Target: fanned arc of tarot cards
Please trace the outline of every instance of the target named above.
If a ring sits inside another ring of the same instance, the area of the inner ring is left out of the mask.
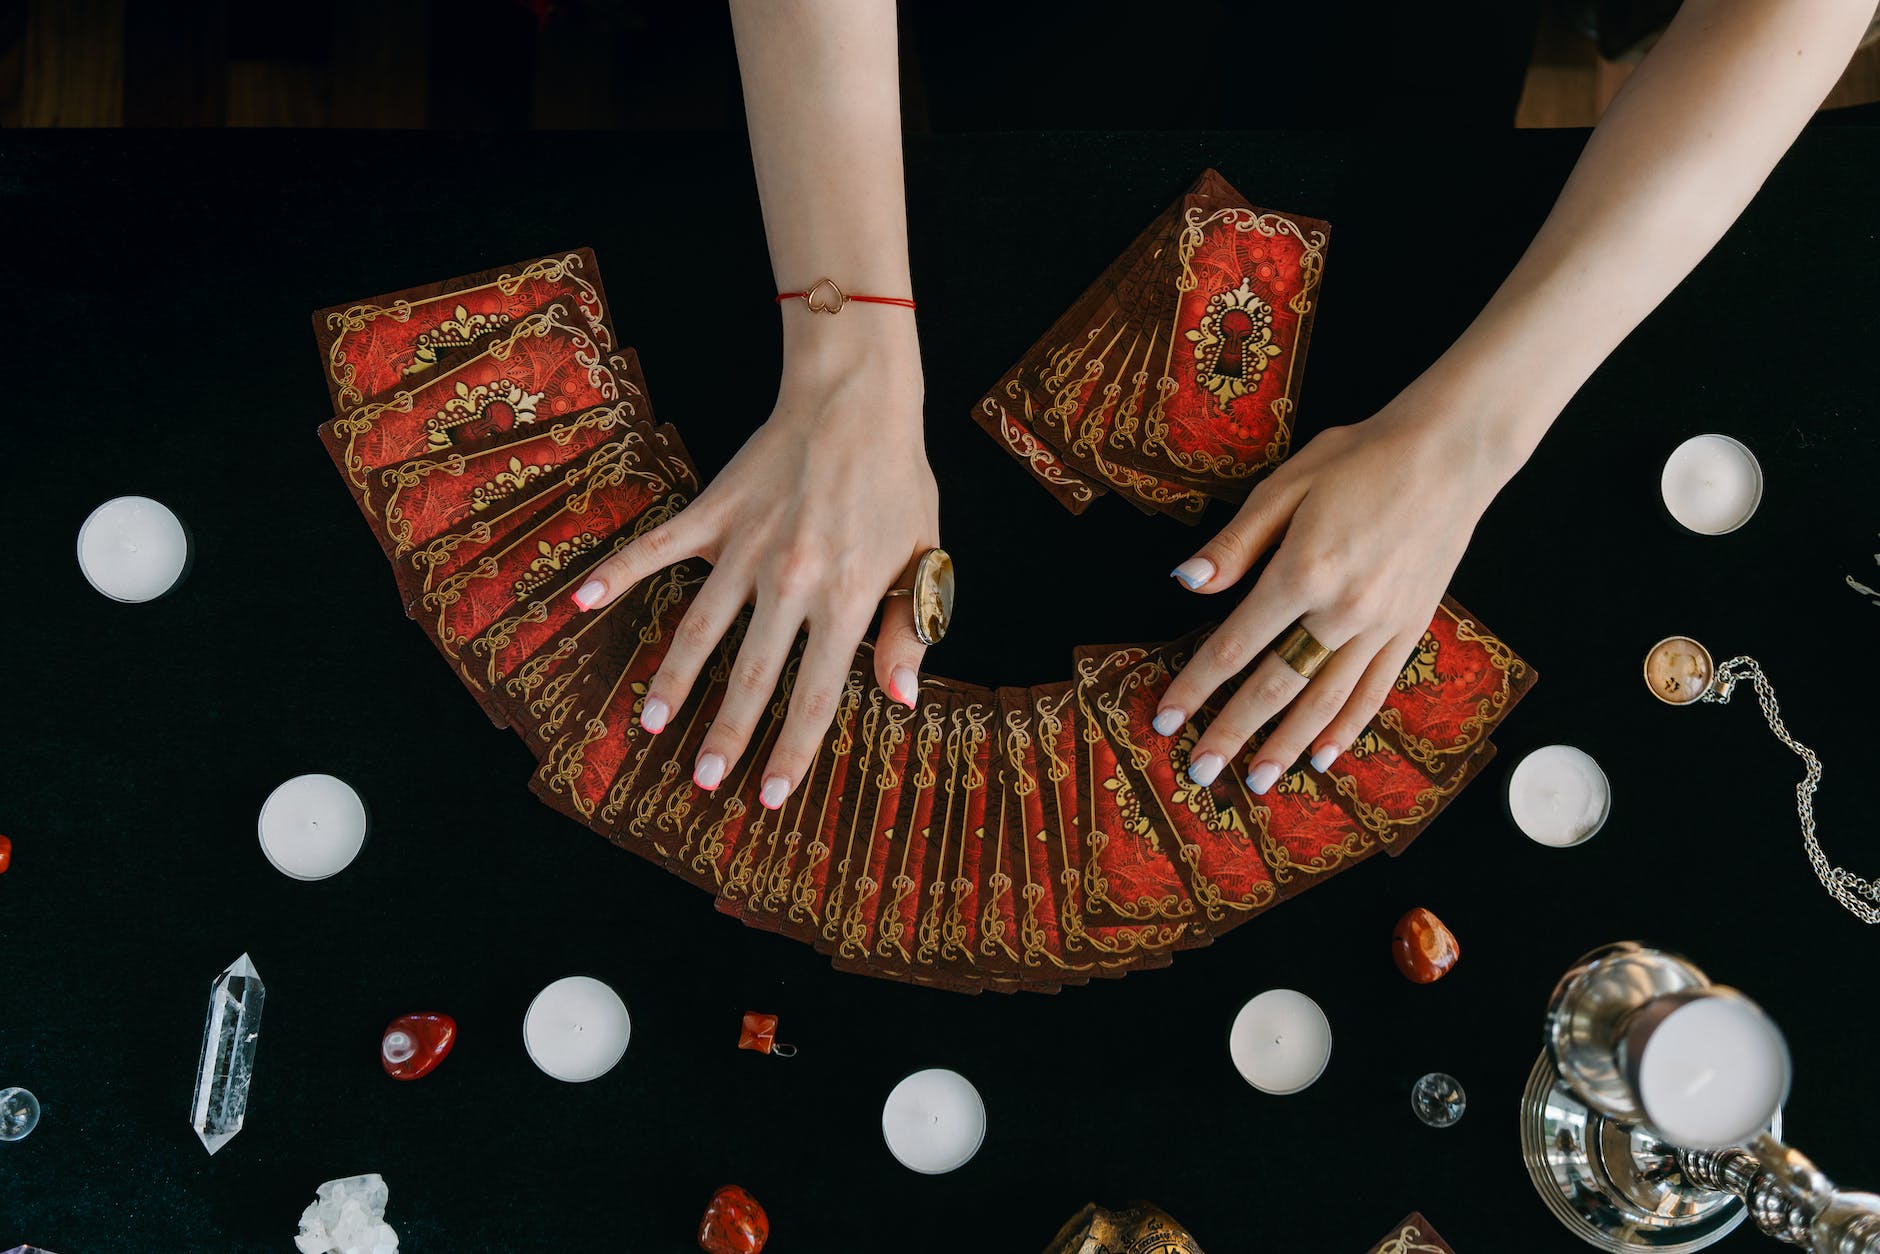
[[[693,786],[690,769],[729,678],[741,632],[733,631],[662,734],[645,734],[637,718],[644,693],[707,570],[694,561],[665,570],[595,612],[580,613],[569,598],[597,562],[684,507],[700,483],[677,430],[654,419],[636,354],[618,345],[592,252],[580,250],[316,312],[313,320],[335,412],[319,435],[392,566],[401,601],[494,723],[514,728],[539,760],[531,788],[547,804],[714,895],[722,912],[816,946],[839,968],[959,991],[1045,989],[1160,965],[1374,852],[1404,848],[1494,752],[1487,736],[1534,679],[1532,670],[1460,607],[1445,601],[1381,715],[1325,774],[1296,766],[1262,797],[1244,789],[1251,748],[1209,789],[1186,780],[1195,726],[1167,739],[1148,730],[1159,690],[1207,636],[1203,631],[1169,644],[1077,649],[1070,680],[997,690],[927,675],[912,709],[875,687],[869,645],[859,651],[807,780],[774,812],[758,804],[763,766],[787,710],[797,663],[792,658],[748,750],[714,792]]]

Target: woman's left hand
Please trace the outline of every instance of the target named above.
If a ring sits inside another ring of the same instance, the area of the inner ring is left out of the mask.
[[[1505,479],[1482,425],[1428,388],[1413,386],[1370,420],[1322,431],[1256,486],[1231,523],[1172,574],[1192,590],[1210,595],[1235,587],[1265,550],[1279,546],[1249,593],[1167,688],[1154,723],[1157,733],[1173,736],[1227,682],[1258,657],[1259,663],[1201,734],[1191,753],[1190,775],[1208,785],[1259,728],[1284,713],[1247,774],[1251,791],[1262,794],[1310,748],[1313,769],[1323,771],[1347,748],[1380,706],[1428,624],[1485,508]],[[1309,681],[1271,650],[1296,621],[1334,653]]]

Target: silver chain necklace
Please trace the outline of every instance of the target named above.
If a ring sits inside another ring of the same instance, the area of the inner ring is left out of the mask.
[[[1741,655],[1715,667],[1705,646],[1687,637],[1673,636],[1657,643],[1645,658],[1645,678],[1654,695],[1674,706],[1696,703],[1728,704],[1738,683],[1747,679],[1752,685],[1765,718],[1774,735],[1804,761],[1805,773],[1795,790],[1804,848],[1818,878],[1833,898],[1866,924],[1880,923],[1880,885],[1831,864],[1818,841],[1812,801],[1823,770],[1816,754],[1791,734],[1781,718],[1773,687],[1755,659]]]

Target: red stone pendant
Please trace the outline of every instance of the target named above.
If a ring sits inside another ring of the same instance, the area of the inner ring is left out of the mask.
[[[743,1015],[738,1048],[742,1050],[754,1050],[758,1052],[770,1053],[775,1043],[775,1036],[778,1020],[777,1016],[748,1011]]]
[[[759,1254],[769,1235],[768,1219],[762,1207],[743,1189],[733,1184],[719,1188],[711,1199],[701,1222],[698,1234],[698,1247],[709,1254]]]
[[[1420,907],[1411,909],[1398,921],[1393,932],[1392,954],[1397,967],[1407,979],[1420,984],[1431,983],[1445,975],[1459,960],[1459,943],[1453,934],[1432,911]]]
[[[446,1014],[426,1012],[402,1015],[387,1026],[381,1042],[381,1062],[386,1074],[400,1080],[415,1080],[429,1073],[449,1054],[455,1043],[456,1027],[455,1020]]]

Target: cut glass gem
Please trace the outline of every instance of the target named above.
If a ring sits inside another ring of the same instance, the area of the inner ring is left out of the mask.
[[[18,1141],[30,1134],[36,1126],[40,1115],[40,1106],[34,1095],[28,1090],[18,1087],[0,1088],[0,1142]]]
[[[1428,1073],[1418,1080],[1412,1091],[1411,1100],[1413,1111],[1418,1119],[1430,1127],[1441,1128],[1449,1127],[1459,1121],[1466,1108],[1466,1096],[1458,1081],[1453,1077],[1444,1073]]]

